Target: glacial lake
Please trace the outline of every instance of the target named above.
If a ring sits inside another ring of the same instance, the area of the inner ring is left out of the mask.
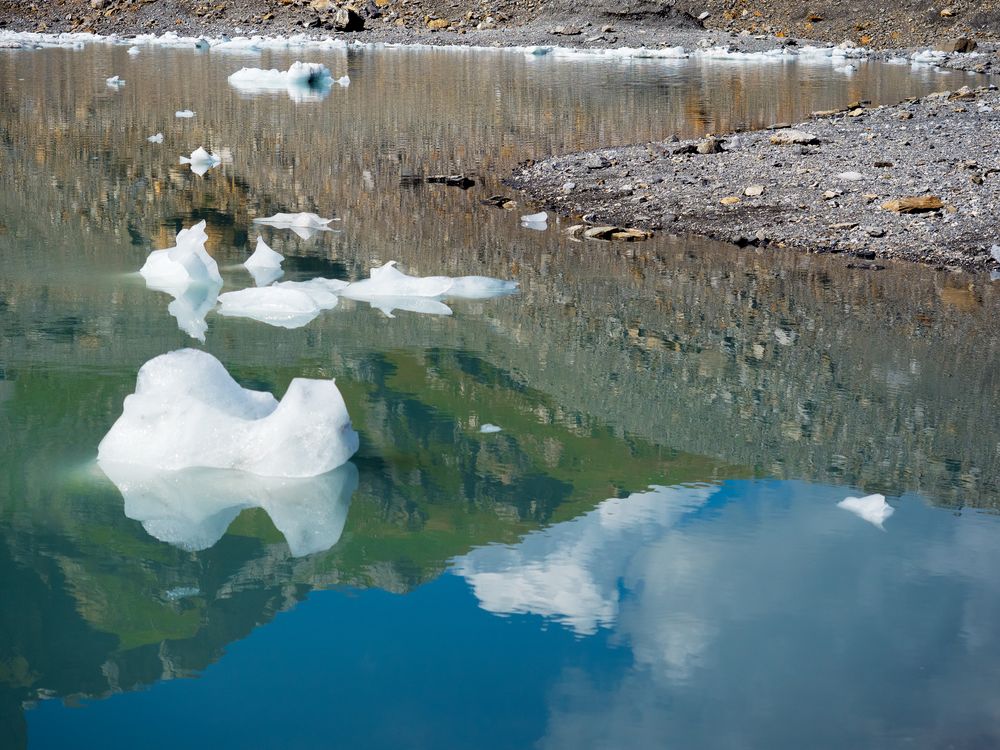
[[[379,50],[238,54],[92,45],[83,49],[0,50],[0,747],[9,748],[788,748],[976,748],[1000,745],[1000,285],[980,277],[898,265],[878,273],[848,268],[845,259],[729,247],[697,239],[661,237],[635,245],[571,241],[553,218],[544,232],[519,226],[531,204],[508,211],[480,202],[495,193],[522,200],[499,182],[518,162],[554,153],[770,125],[861,99],[887,103],[976,80],[925,66],[863,64],[850,76],[827,64],[690,60],[565,60],[506,52]],[[213,353],[242,385],[282,395],[293,377],[336,378],[362,442],[351,464],[290,489],[229,472],[166,487],[150,508],[130,506],[93,459],[144,361],[188,345]],[[242,265],[259,234],[287,258],[285,279],[358,279],[390,259],[412,274],[484,275],[519,281],[518,295],[452,302],[452,316],[382,311],[347,301],[294,331],[209,312],[204,345],[179,330],[165,294],[148,289],[136,272],[152,250],[171,246],[176,232],[203,219],[228,292],[253,285]],[[322,63],[351,82],[320,97],[240,93],[226,82],[239,67],[285,68],[296,59]],[[299,210],[337,217],[336,230],[309,236],[252,224],[252,218]],[[880,527],[838,506],[847,497],[883,493],[895,511]],[[408,185],[408,174],[468,173],[476,186]],[[200,178],[177,161],[202,145],[223,162]]]

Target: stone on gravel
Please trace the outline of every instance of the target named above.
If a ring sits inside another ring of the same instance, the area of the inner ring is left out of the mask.
[[[722,153],[722,143],[719,139],[713,138],[708,138],[699,142],[696,147],[697,153],[705,155],[709,154]]]
[[[585,159],[584,164],[585,167],[590,170],[594,170],[603,169],[611,166],[611,162],[607,159],[597,154],[592,154]]]
[[[940,197],[936,196],[912,196],[891,200],[882,204],[882,208],[898,213],[920,213],[940,210],[944,204]]]
[[[751,185],[744,189],[744,195],[750,197],[755,197],[759,196],[763,194],[765,190],[765,185]]]
[[[345,32],[352,32],[363,31],[365,22],[364,18],[351,8],[343,7],[336,11],[334,18],[334,25],[337,30]]]
[[[776,131],[770,138],[770,142],[775,145],[814,145],[820,143],[819,138],[811,133],[801,130],[788,128]]]
[[[721,199],[720,202],[723,205],[735,205],[741,202],[741,198],[734,196],[728,196]]]
[[[937,46],[937,50],[949,53],[966,53],[973,52],[978,46],[975,40],[970,39],[967,37],[960,37],[947,40]]]

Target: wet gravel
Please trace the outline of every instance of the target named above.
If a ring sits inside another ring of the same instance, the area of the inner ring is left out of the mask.
[[[990,247],[1000,243],[1000,94],[994,86],[934,94],[892,106],[854,109],[819,115],[794,126],[728,135],[701,147],[718,153],[696,153],[700,141],[668,141],[566,155],[520,166],[508,183],[527,192],[538,204],[567,217],[586,216],[587,223],[642,227],[677,234],[694,233],[741,245],[784,247],[819,253],[843,253],[871,264],[883,259],[896,259],[969,269],[997,268]],[[911,213],[895,212],[891,200],[940,197],[941,208]],[[801,141],[785,145],[772,141]]]

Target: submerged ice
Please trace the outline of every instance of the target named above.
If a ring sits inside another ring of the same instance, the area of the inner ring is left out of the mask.
[[[358,449],[358,434],[353,430],[347,408],[334,380],[293,379],[280,403],[269,393],[242,388],[215,357],[200,350],[184,349],[155,357],[140,368],[134,393],[126,397],[123,412],[98,447],[98,462],[136,465],[170,472],[195,467],[230,469],[272,477],[309,477],[323,474],[345,463]]]

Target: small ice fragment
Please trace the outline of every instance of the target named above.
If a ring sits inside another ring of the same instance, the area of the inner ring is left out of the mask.
[[[106,79],[106,83],[108,87],[116,89],[120,88],[125,85],[125,81],[116,75]]]
[[[348,282],[335,279],[315,278],[305,281],[288,281],[275,284],[276,288],[296,290],[310,297],[315,305],[322,310],[333,309],[338,303],[340,290],[347,286]]]
[[[179,164],[189,164],[193,172],[199,175],[203,175],[210,169],[221,163],[221,158],[214,154],[208,152],[202,147],[198,147],[189,157],[181,156]]]
[[[351,81],[348,75],[345,75],[336,80],[337,84],[342,87],[347,87],[350,85]]]
[[[226,293],[219,296],[220,307],[218,311],[223,316],[250,318],[269,325],[291,329],[302,327],[320,315],[321,309],[307,293],[296,289],[276,286],[265,287],[251,288]]]
[[[836,175],[838,179],[845,181],[860,181],[864,179],[864,175],[862,173],[855,171],[848,171]]]
[[[849,511],[879,528],[883,530],[883,524],[894,512],[894,508],[888,505],[883,494],[873,494],[862,498],[848,497],[838,503],[838,507]]]
[[[320,231],[333,231],[327,224],[338,219],[324,219],[313,213],[301,212],[296,214],[286,213],[278,213],[270,217],[254,218],[253,223],[263,224],[280,228],[289,229],[304,239],[308,239]]]
[[[190,110],[181,110],[175,112],[175,118],[193,118],[196,114]]]
[[[140,54],[141,49],[137,46],[132,46],[127,51],[130,56],[134,56]]]
[[[422,277],[409,276],[396,269],[396,261],[389,261],[382,266],[370,269],[370,278],[350,284],[342,290],[341,295],[352,299],[366,301],[379,297],[426,297],[431,298],[443,296],[450,288],[453,282],[451,278],[442,276]]]
[[[284,256],[270,248],[265,242],[262,237],[258,237],[255,251],[243,264],[254,276],[258,286],[263,286],[264,284],[257,280],[256,272],[264,272],[271,277],[271,282],[281,275],[280,271]],[[268,272],[279,271],[278,277]]]
[[[546,211],[533,214],[521,216],[521,226],[538,231],[545,231],[547,228],[547,221],[548,217]]]
[[[159,132],[147,138],[147,141],[151,143],[156,143],[158,144],[163,143],[163,139],[164,137],[162,132]]]
[[[346,462],[358,449],[358,435],[353,429],[344,400],[333,380],[293,379],[280,403],[271,394],[242,388],[215,357],[203,351],[184,349],[155,357],[139,369],[135,393],[125,398],[123,413],[98,445],[98,462],[130,464],[168,471],[197,467],[228,469],[275,477],[307,477],[326,473]]]
[[[1000,263],[1000,245],[996,244],[991,246],[990,252],[993,259],[999,263]]]
[[[178,601],[182,599],[197,596],[201,593],[199,588],[195,587],[175,587],[164,592],[164,598],[170,601]]]
[[[487,423],[481,426],[480,431],[482,433],[490,434],[499,432],[503,429],[495,424]]]

